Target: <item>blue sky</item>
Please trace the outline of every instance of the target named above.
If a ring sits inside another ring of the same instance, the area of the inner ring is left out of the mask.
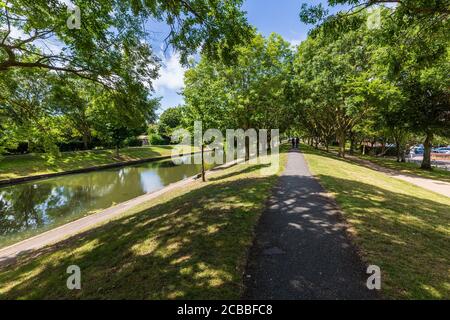
[[[300,0],[246,0],[242,10],[246,11],[249,23],[257,27],[258,31],[265,36],[269,35],[273,32],[280,34],[284,39],[291,42],[298,43],[306,38],[308,32],[311,27],[302,23],[299,18],[300,7],[302,3],[308,1]],[[316,4],[324,1],[309,1],[307,3]]]
[[[269,35],[273,32],[280,34],[284,39],[295,45],[306,39],[309,30],[312,26],[301,23],[299,16],[300,9],[302,3],[307,2],[311,4],[325,3],[327,1],[285,0],[246,0],[243,6],[243,10],[247,12],[247,16],[249,23],[256,27],[258,31],[265,36]],[[160,113],[169,107],[173,107],[183,103],[183,97],[177,93],[183,88],[183,75],[185,71],[178,61],[178,57],[176,53],[170,51],[163,55],[160,49],[160,55],[163,60],[163,65],[160,78],[155,83],[156,95],[162,97]],[[166,27],[162,25],[152,26],[152,31],[157,31],[152,35],[154,48],[161,48],[161,40],[167,35],[167,31]]]

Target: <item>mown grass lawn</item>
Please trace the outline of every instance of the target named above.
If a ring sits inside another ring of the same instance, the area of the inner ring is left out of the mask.
[[[7,156],[0,157],[0,180],[16,178],[34,175],[54,173],[59,172],[85,168],[119,162],[152,158],[167,156],[171,155],[173,146],[150,146],[152,147],[130,148],[121,149],[118,158],[113,150],[86,151],[68,152],[64,152],[58,157],[54,159],[50,159],[44,154],[34,154]]]
[[[406,299],[450,299],[450,199],[381,173],[306,146],[302,146],[309,166],[325,188],[332,193],[343,211],[344,217],[348,222],[355,242],[360,249],[367,263],[380,266],[382,271],[382,293],[385,298]]]
[[[442,170],[444,169],[434,168],[431,170],[425,170],[421,169],[417,164],[413,163],[400,163],[395,161],[397,160],[390,158],[369,156],[359,156],[363,159],[368,160],[378,165],[394,170],[401,172],[401,173],[414,175],[426,178],[450,182],[450,171]]]
[[[187,190],[179,190],[134,209],[116,220],[44,250],[37,258],[23,257],[14,265],[0,267],[0,299],[152,299],[236,299],[241,296],[244,270],[247,252],[252,243],[254,229],[266,200],[277,179],[277,175],[262,176],[260,170],[264,165],[241,164],[216,174],[206,183],[196,182]],[[82,290],[69,291],[66,286],[67,277],[66,270],[71,264],[81,267]],[[282,153],[281,160],[283,167],[286,160],[286,154]]]
[[[407,162],[401,163],[397,162],[395,158],[389,157],[379,157],[368,155],[362,155],[359,151],[355,151],[354,155],[362,159],[370,161],[380,166],[384,167],[388,169],[395,170],[399,172],[404,174],[408,174],[418,176],[425,178],[450,182],[450,171],[445,170],[437,168],[433,168],[432,170],[425,170],[421,169],[419,165],[415,163],[411,163]],[[337,154],[338,151],[338,147],[330,146],[329,149]],[[347,154],[349,154],[349,150],[346,150]]]

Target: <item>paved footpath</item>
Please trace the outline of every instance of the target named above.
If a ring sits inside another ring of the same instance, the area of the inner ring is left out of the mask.
[[[256,230],[256,241],[250,253],[245,279],[246,290],[243,298],[250,299],[377,299],[377,293],[366,288],[367,277],[365,267],[358,256],[354,247],[346,236],[345,226],[339,219],[339,212],[333,200],[326,195],[322,187],[311,174],[302,154],[297,151],[290,151],[286,169],[282,175]]]

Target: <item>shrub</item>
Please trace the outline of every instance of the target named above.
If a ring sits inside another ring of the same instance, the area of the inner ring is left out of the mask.
[[[151,134],[149,137],[149,141],[150,145],[165,145],[169,144],[169,141],[163,137],[158,134]]]

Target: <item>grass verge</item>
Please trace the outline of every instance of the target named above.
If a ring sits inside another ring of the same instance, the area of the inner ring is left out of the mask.
[[[425,178],[450,182],[450,171],[442,170],[444,169],[434,168],[431,170],[425,170],[421,169],[417,164],[413,163],[399,163],[394,159],[390,158],[367,156],[360,156],[360,158],[371,161],[372,162],[383,167],[400,172],[404,174],[407,174],[419,176]]]
[[[367,263],[380,266],[382,272],[382,293],[386,298],[403,299],[450,299],[450,199],[381,173],[306,146],[302,146],[306,159],[311,170],[325,188],[333,194],[350,226],[350,230]]]
[[[187,190],[177,190],[134,209],[113,221],[45,249],[36,257],[22,257],[14,265],[0,267],[0,299],[231,299],[240,298],[242,291],[242,276],[245,268],[247,252],[252,243],[254,228],[272,188],[277,180],[277,175],[261,176],[260,170],[264,165],[241,164],[216,174],[206,183],[196,182]],[[82,290],[69,291],[66,286],[67,275],[66,270],[69,265],[76,265],[81,268]],[[280,173],[286,161],[286,154],[282,152]]]
[[[0,180],[17,178],[35,175],[47,174],[85,168],[120,162],[153,158],[166,156],[170,156],[172,151],[173,146],[150,146],[152,147],[130,148],[120,149],[120,156],[116,158],[115,150],[87,151],[69,152],[64,152],[57,158],[51,159],[45,154],[33,154],[9,156],[0,157]]]
[[[447,182],[450,182],[450,171],[444,170],[445,169],[434,168],[431,170],[425,170],[421,169],[419,165],[415,163],[407,162],[402,163],[396,161],[396,159],[389,157],[377,157],[369,155],[362,155],[360,151],[355,151],[354,156],[361,158],[361,159],[370,161],[373,163],[386,168],[397,171],[400,173],[412,175],[435,180],[439,180]],[[338,147],[330,146],[329,149],[337,154],[338,151]],[[349,150],[346,150],[346,154],[349,155]]]

